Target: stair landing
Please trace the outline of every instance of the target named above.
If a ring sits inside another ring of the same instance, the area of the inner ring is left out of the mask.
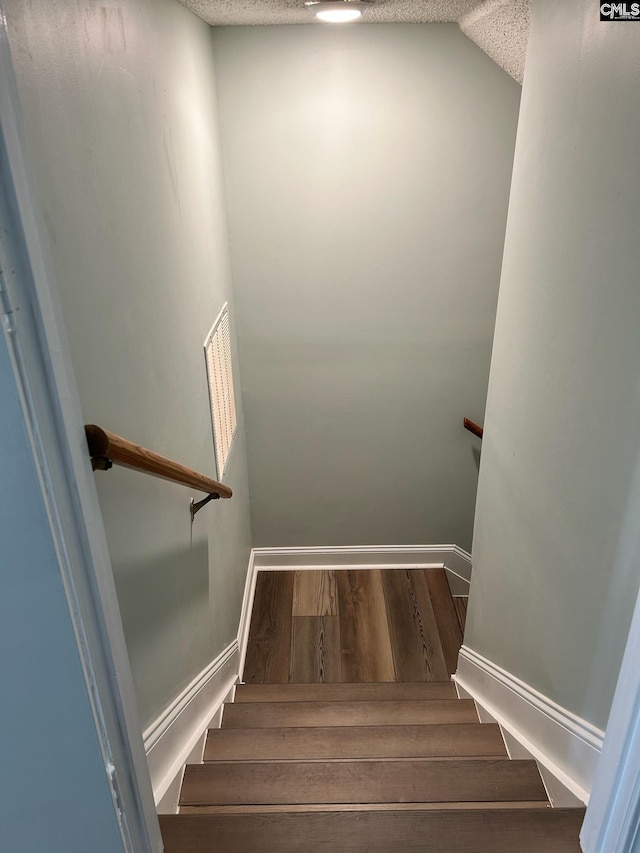
[[[466,607],[452,598],[445,572],[441,569],[264,571],[258,574],[243,680],[248,684],[288,683],[448,681],[455,669],[462,638]]]

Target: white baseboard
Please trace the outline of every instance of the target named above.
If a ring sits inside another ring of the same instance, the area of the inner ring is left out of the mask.
[[[587,803],[604,736],[602,731],[576,715],[560,706],[527,684],[464,645],[459,653],[457,673],[453,676],[457,684],[470,695],[545,768],[582,802]]]
[[[184,766],[187,761],[201,760],[196,756],[208,728],[215,725],[216,716],[237,682],[239,667],[239,647],[236,639],[192,681],[172,703],[143,734],[143,738],[156,806],[160,813],[176,811],[177,799]]]
[[[252,549],[249,561],[244,592],[238,634],[239,656],[239,682],[243,680],[244,669],[246,657],[251,617],[255,593],[257,575],[257,571],[255,557],[256,549]]]
[[[252,551],[252,559],[255,570],[263,571],[274,570],[297,570],[332,569],[337,570],[383,568],[387,569],[410,568],[445,568],[454,595],[468,595],[471,575],[471,557],[467,552],[455,545],[419,545],[415,546],[365,546],[278,548],[257,548]]]
[[[445,561],[444,566],[449,582],[450,587],[453,595],[469,595],[472,569],[471,555],[456,545],[452,547]]]

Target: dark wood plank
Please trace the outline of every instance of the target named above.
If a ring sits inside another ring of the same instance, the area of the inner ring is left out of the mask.
[[[507,755],[498,724],[438,724],[422,726],[370,726],[244,729],[217,729],[208,731],[203,760],[264,760],[370,758],[457,757],[477,756],[496,757]]]
[[[448,672],[452,674],[456,671],[458,654],[462,643],[462,633],[444,569],[425,569],[424,571],[436,621]]]
[[[451,681],[441,682],[425,682],[403,683],[387,682],[377,683],[373,682],[361,683],[330,683],[319,685],[310,684],[262,685],[244,684],[237,687],[234,702],[307,701],[384,700],[410,700],[455,699],[457,695],[455,687]]]
[[[295,572],[293,606],[293,616],[314,616],[337,615],[337,596],[335,572],[330,570],[304,570]]]
[[[292,572],[279,572],[265,571],[258,573],[244,671],[244,680],[249,683],[280,683],[288,681],[290,667],[293,593],[294,576]]]
[[[245,728],[371,725],[426,725],[434,723],[461,723],[478,722],[477,712],[473,700],[457,700],[408,701],[396,702],[392,701],[295,702],[242,703],[225,705],[221,728]]]
[[[349,570],[336,572],[342,655],[342,677],[345,681],[365,682],[395,681],[395,676],[381,574],[380,570]]]
[[[578,835],[585,812],[580,809],[440,809],[436,810],[331,812],[280,814],[202,815],[159,815],[166,853],[253,853],[298,853],[302,849],[307,853],[338,851],[344,853],[426,853],[542,853],[580,853]]]
[[[461,631],[464,636],[468,603],[468,596],[454,596],[453,599]]]
[[[546,794],[535,760],[490,759],[440,759],[312,761],[210,762],[186,767],[179,803],[187,805],[214,804],[324,803],[385,802],[491,801],[546,800]]]
[[[341,658],[339,624],[337,616],[294,616],[292,634],[292,655],[290,677],[290,682],[312,683],[337,682],[341,681]]]
[[[420,584],[425,584],[424,575],[420,570],[383,570],[382,576],[396,680],[401,681],[446,681],[449,674],[446,665],[436,622],[429,594],[420,594]]]

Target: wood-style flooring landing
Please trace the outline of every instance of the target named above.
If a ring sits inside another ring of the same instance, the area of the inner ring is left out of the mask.
[[[246,684],[361,682],[396,682],[447,681],[455,670],[466,617],[466,598],[452,598],[444,569],[264,571],[258,573],[244,675]]]

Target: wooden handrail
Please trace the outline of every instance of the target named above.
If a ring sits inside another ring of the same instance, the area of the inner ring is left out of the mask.
[[[233,492],[229,487],[198,472],[184,466],[93,424],[85,425],[85,433],[94,468],[101,466],[95,461],[110,460],[116,464],[143,472],[159,478],[179,483],[209,494],[217,495],[221,498],[231,498]]]
[[[464,428],[466,429],[481,439],[483,438],[483,428],[467,418],[464,418]]]

